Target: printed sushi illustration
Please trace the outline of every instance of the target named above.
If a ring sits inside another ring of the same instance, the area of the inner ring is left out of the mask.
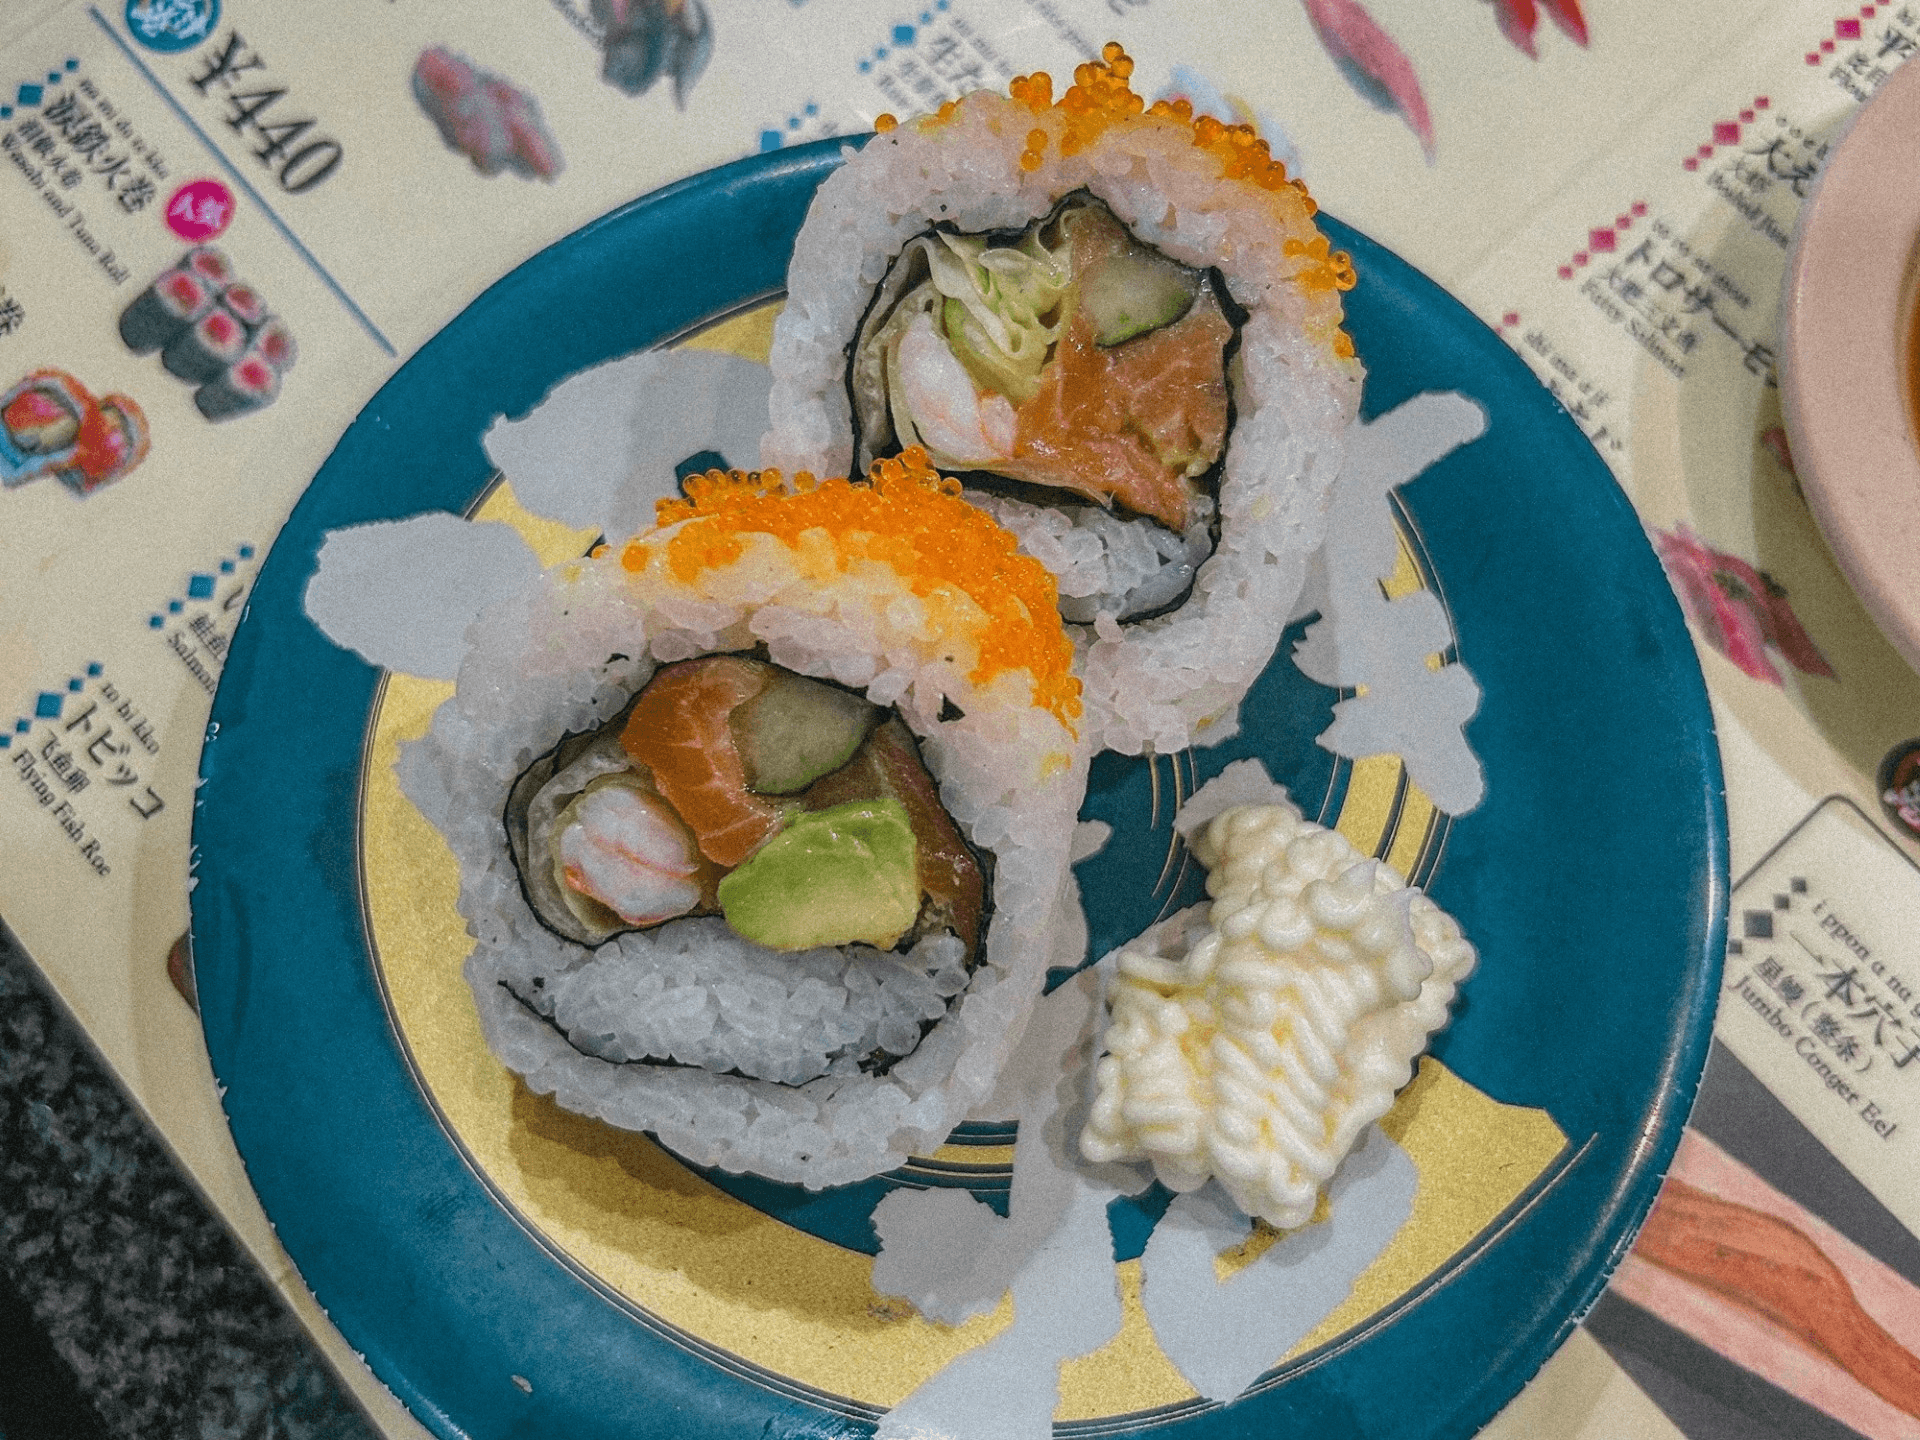
[[[462,866],[461,908],[478,940],[466,971],[491,1049],[538,1093],[627,1129],[649,1131],[686,1159],[816,1188],[868,1178],[934,1145],[986,1094],[1036,1000],[1061,927],[1072,935],[1068,850],[1087,775],[1080,694],[1050,575],[911,450],[857,482],[716,471],[687,482],[687,500],[662,502],[657,526],[548,575],[480,617],[453,698],[401,762],[401,785],[446,836]]]
[[[150,438],[144,414],[135,402],[121,394],[95,399],[82,384],[61,370],[35,370],[0,396],[0,479],[9,489],[50,474],[83,497],[132,471],[147,454]]]
[[[135,402],[119,394],[96,399],[73,377],[55,369],[33,372],[0,397],[0,477],[11,488],[44,475],[53,475],[79,494],[86,495],[131,471],[147,453],[149,441],[144,414]]]
[[[184,265],[161,275],[122,312],[118,328],[123,341],[135,354],[147,354],[160,349],[187,327],[195,323],[212,309],[220,291]]]
[[[1691,624],[1712,647],[1750,677],[1782,686],[1784,679],[1769,653],[1770,649],[1802,674],[1833,679],[1835,672],[1795,615],[1787,590],[1769,574],[1736,555],[1710,547],[1683,522],[1670,531],[1652,531],[1655,548]]]
[[[216,304],[197,320],[181,329],[162,350],[162,363],[170,373],[197,386],[214,378],[243,355],[248,341],[245,323],[222,304]]]
[[[1576,44],[1584,48],[1589,44],[1587,25],[1578,0],[1492,0],[1498,26],[1507,40],[1533,60],[1539,58],[1535,38],[1540,9],[1544,9],[1559,29]]]
[[[711,21],[701,0],[592,0],[591,14],[602,29],[603,79],[631,96],[643,94],[664,77],[672,80],[676,104],[684,109],[687,95],[711,58],[713,43]]]
[[[1854,1435],[1909,1436],[1920,1417],[1920,1290],[1910,1278],[1705,1135],[1691,1128],[1684,1137],[1656,1204],[1613,1282],[1613,1297],[1642,1308],[1722,1359],[1766,1380]]]
[[[510,170],[525,177],[553,181],[565,167],[561,152],[543,118],[537,100],[501,76],[481,68],[445,46],[433,46],[419,54],[411,81],[416,101],[438,129],[445,145],[468,158],[481,175],[492,176]]]
[[[262,408],[277,398],[282,377],[292,365],[298,349],[286,324],[271,313],[261,292],[240,280],[224,253],[209,245],[189,249],[175,266],[158,276],[121,314],[118,329],[124,344],[137,355],[158,352],[166,371],[195,387],[195,406],[209,420],[223,420]]]
[[[1350,85],[1377,109],[1399,114],[1419,139],[1430,165],[1435,159],[1435,137],[1429,110],[1413,63],[1388,32],[1380,26],[1358,0],[1302,0],[1317,37]]]

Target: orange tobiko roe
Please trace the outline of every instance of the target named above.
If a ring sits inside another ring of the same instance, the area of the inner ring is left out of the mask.
[[[796,553],[809,534],[824,535],[842,574],[856,561],[885,565],[915,595],[924,599],[944,590],[963,593],[988,618],[973,639],[979,660],[968,678],[975,685],[987,685],[1004,672],[1026,670],[1032,678],[1035,704],[1053,713],[1072,732],[1082,711],[1080,679],[1072,673],[1073,648],[1058,614],[1057,582],[1041,563],[1019,552],[1014,535],[960,496],[960,483],[935,473],[921,447],[910,447],[897,458],[876,461],[864,482],[838,478],[820,481],[804,470],[787,482],[780,471],[709,471],[685,481],[686,499],[657,502],[659,528],[678,527],[661,545],[659,530],[628,540],[621,557],[625,570],[646,572],[660,550],[674,580],[690,585],[705,571],[728,567],[744,555],[746,534],[768,534]]]

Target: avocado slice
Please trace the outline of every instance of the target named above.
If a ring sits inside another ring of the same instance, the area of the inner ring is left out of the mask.
[[[920,906],[916,839],[904,804],[885,798],[853,802],[799,815],[718,885],[718,899],[728,925],[745,938],[775,950],[794,951],[859,942],[888,950],[915,925]]]
[[[923,902],[915,933],[951,929],[966,946],[970,964],[978,942],[985,902],[985,877],[980,862],[941,803],[938,790],[905,723],[896,714],[879,726],[853,761],[812,785],[799,798],[806,810],[824,810],[856,800],[892,797],[905,807],[917,842],[917,866]]]
[[[860,696],[827,684],[776,670],[773,680],[763,691],[734,710],[729,721],[744,765],[748,787],[760,795],[792,795],[850,761],[879,718],[879,710]]]

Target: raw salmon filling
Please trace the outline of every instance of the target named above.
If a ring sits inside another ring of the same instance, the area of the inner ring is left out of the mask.
[[[1208,481],[1224,452],[1230,418],[1227,370],[1235,336],[1214,277],[1176,262],[1132,237],[1103,203],[1081,193],[1017,234],[963,235],[936,229],[913,240],[889,268],[854,346],[847,381],[862,460],[908,445],[923,445],[936,467],[967,470],[1054,490],[1157,522],[1177,534],[1211,512]]]
[[[591,945],[683,917],[720,916],[741,937],[781,953],[858,943],[884,950],[909,947],[932,935],[953,934],[972,963],[985,907],[984,867],[947,814],[905,723],[859,695],[749,655],[720,653],[661,667],[622,714],[595,731],[570,737],[524,770],[511,792],[506,817],[508,836],[529,902],[543,924],[565,938]]]
[[[977,91],[927,116],[884,127],[819,186],[795,243],[769,361],[773,374],[763,465],[831,472],[914,439],[965,479],[965,498],[992,516],[1056,578],[1059,614],[1074,630],[1089,733],[1100,748],[1164,754],[1232,735],[1240,702],[1275,654],[1325,533],[1330,495],[1360,398],[1362,371],[1340,323],[1355,270],[1315,221],[1315,203],[1250,128],[1196,115],[1184,100],[1153,101],[1131,89],[1132,62],[1114,45],[1058,92],[1046,75],[1020,76],[1004,95]]]

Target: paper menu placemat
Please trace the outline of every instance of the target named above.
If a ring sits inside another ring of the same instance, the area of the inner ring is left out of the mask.
[[[97,401],[133,400],[152,446],[135,467],[83,497],[52,475],[0,492],[0,726],[9,723],[0,838],[21,861],[0,884],[4,913],[185,1161],[276,1274],[288,1275],[226,1138],[191,1015],[169,989],[160,961],[183,929],[190,802],[209,694],[253,571],[301,488],[378,385],[483,287],[532,252],[634,195],[757,149],[866,128],[874,116],[1042,66],[1058,76],[1109,35],[1141,57],[1140,88],[1203,87],[1265,123],[1332,211],[1388,243],[1467,298],[1576,410],[1655,531],[1697,540],[1707,572],[1762,573],[1780,585],[1811,652],[1718,628],[1734,659],[1703,652],[1726,744],[1737,874],[1830,791],[1881,819],[1874,768],[1901,743],[1917,684],[1858,612],[1792,490],[1767,374],[1784,236],[1826,138],[1917,32],[1898,7],[1732,6],[1685,18],[1646,0],[1592,11],[1588,49],[1545,27],[1532,61],[1500,35],[1489,6],[1375,2],[1371,11],[1416,60],[1435,132],[1433,163],[1402,116],[1373,106],[1340,76],[1304,8],[1007,0],[958,0],[884,13],[845,0],[709,6],[712,54],[677,104],[671,75],[635,96],[606,81],[606,40],[585,3],[471,5],[451,19],[402,4],[328,10],[197,3],[43,6],[7,36],[0,224],[0,384],[56,369]],[[297,350],[269,399],[122,337],[128,309],[199,242],[214,244],[287,330]],[[448,145],[414,90],[502,80],[538,103],[538,124],[477,166]]]
[[[1735,872],[1746,868],[1823,795],[1843,793],[1912,847],[1915,833],[1882,807],[1879,769],[1920,727],[1920,680],[1872,626],[1832,561],[1799,492],[1780,414],[1774,333],[1789,236],[1830,144],[1864,95],[1920,44],[1920,6],[1777,6],[1763,28],[1651,116],[1602,163],[1543,206],[1536,219],[1457,289],[1515,346],[1575,415],[1619,476],[1681,585],[1725,740]]]

